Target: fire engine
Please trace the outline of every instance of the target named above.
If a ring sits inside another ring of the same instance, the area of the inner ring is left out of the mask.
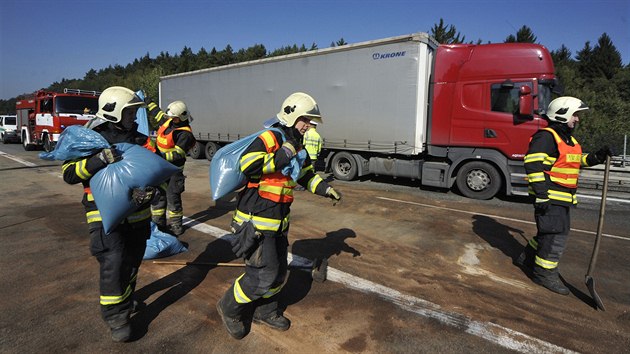
[[[40,90],[29,96],[16,102],[16,111],[18,127],[22,144],[25,150],[29,151],[41,147],[48,152],[52,151],[62,132],[66,127],[73,125],[84,124],[94,116],[98,109],[98,97],[101,92],[75,89],[64,89],[63,93]]]

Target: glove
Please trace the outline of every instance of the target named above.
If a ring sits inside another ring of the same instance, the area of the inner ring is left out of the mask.
[[[535,214],[538,215],[544,215],[546,214],[548,209],[549,209],[550,202],[548,201],[544,202],[538,202],[534,203]]]
[[[155,187],[145,187],[143,188],[133,188],[131,194],[131,198],[136,206],[140,206],[146,203],[150,202],[155,194]]]
[[[115,148],[115,146],[110,147],[112,148],[107,148],[103,149],[96,155],[95,156],[99,159],[105,164],[109,164],[114,163],[121,160],[123,158],[122,157]]]
[[[253,224],[249,220],[239,225],[233,223],[232,230],[235,237],[231,242],[232,250],[238,258],[243,257],[244,259],[248,259],[257,247],[262,234],[256,230]]]
[[[329,188],[326,191],[326,196],[330,198],[335,201],[335,205],[337,202],[341,202],[342,196],[342,194],[331,187],[327,187]]]
[[[603,147],[598,150],[595,154],[599,164],[606,162],[606,157],[610,156],[611,158],[614,154],[614,153],[611,148],[607,145],[604,145]]]
[[[152,102],[154,101],[146,94],[147,93],[143,91],[144,97],[144,101],[147,105]]]

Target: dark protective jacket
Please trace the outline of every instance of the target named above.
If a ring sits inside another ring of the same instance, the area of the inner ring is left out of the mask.
[[[577,204],[576,194],[578,179],[579,167],[592,166],[599,163],[594,154],[583,153],[579,144],[571,134],[571,129],[565,124],[555,123],[546,128],[540,130],[532,136],[527,154],[524,159],[524,163],[529,183],[529,194],[535,197],[536,202],[549,202],[559,205],[572,205]]]
[[[158,148],[163,157],[168,161],[179,167],[183,167],[186,160],[186,152],[190,150],[196,142],[192,130],[188,121],[183,121],[179,123],[175,124],[169,116],[168,118],[156,103],[150,102],[148,105],[148,117],[151,125],[158,130],[157,143]]]
[[[64,181],[69,184],[83,183],[84,193],[82,203],[84,205],[88,224],[91,229],[95,227],[102,227],[102,219],[93,197],[88,183],[94,174],[106,166],[106,163],[99,159],[96,155],[88,156],[88,157],[65,161],[62,167]],[[130,131],[124,131],[119,129],[112,123],[107,122],[97,128],[97,130],[110,144],[125,143],[137,144],[142,146],[146,144],[148,137],[138,132],[136,123]],[[127,218],[128,223],[132,223],[145,220],[151,217],[149,204],[141,207],[134,213]]]

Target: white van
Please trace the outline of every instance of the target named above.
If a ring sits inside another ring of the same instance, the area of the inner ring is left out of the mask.
[[[20,137],[19,133],[17,129],[17,120],[16,115],[0,115],[0,140],[5,144],[11,142],[15,142],[20,143]]]

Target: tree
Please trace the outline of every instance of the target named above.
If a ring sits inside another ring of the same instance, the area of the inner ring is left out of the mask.
[[[621,54],[612,43],[610,37],[604,32],[600,37],[597,44],[593,50],[590,65],[595,66],[594,70],[598,76],[602,76],[609,80],[613,78],[617,72],[622,68]]]
[[[516,43],[514,42],[523,43],[536,43],[537,39],[537,37],[535,36],[530,28],[524,25],[517,31],[516,36],[512,35],[509,35],[504,42],[507,43]]]
[[[465,35],[460,38],[460,34],[452,24],[447,27],[444,25],[444,21],[441,17],[439,23],[434,25],[430,30],[431,36],[435,38],[438,43],[443,44],[453,44],[464,43],[465,39]]]
[[[571,60],[572,54],[570,50],[563,44],[562,44],[560,48],[560,49],[553,51],[550,53],[554,62],[556,66],[560,64],[561,63],[569,63]]]

